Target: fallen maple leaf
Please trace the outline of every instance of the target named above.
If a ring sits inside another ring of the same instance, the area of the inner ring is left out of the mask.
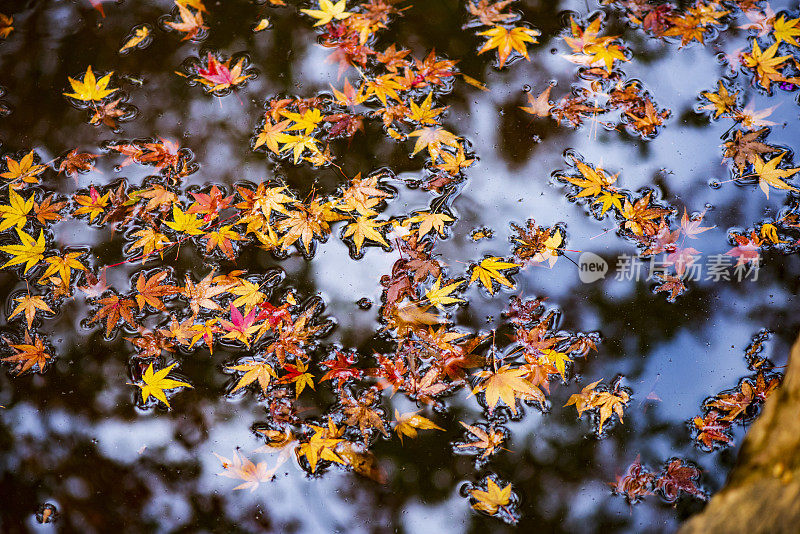
[[[416,414],[419,412],[409,412],[401,414],[395,409],[395,430],[402,443],[404,435],[413,439],[418,435],[417,429],[421,429],[425,430],[432,429],[443,431],[445,430],[428,419]]]
[[[107,88],[113,71],[108,73],[97,80],[90,65],[87,69],[82,82],[69,77],[68,79],[72,87],[73,93],[62,93],[66,96],[80,101],[93,102],[98,102],[118,90],[117,88]]]
[[[516,400],[518,396],[525,398],[530,397],[543,397],[540,391],[522,377],[527,374],[526,370],[519,368],[512,369],[509,363],[494,372],[485,370],[478,372],[475,376],[485,379],[472,390],[471,394],[475,394],[481,391],[485,391],[486,399],[491,414],[500,399],[511,409],[513,415],[517,414]]]
[[[478,264],[473,266],[469,282],[470,285],[478,279],[491,295],[495,292],[494,285],[495,281],[500,284],[507,287],[512,287],[515,285],[499,271],[521,267],[521,264],[503,261],[500,257],[487,257]]]
[[[534,98],[530,93],[527,96],[529,106],[525,107],[523,106],[519,108],[524,111],[535,116],[544,118],[550,116],[550,112],[553,107],[550,101],[550,94],[552,89],[552,85],[550,85],[538,96]]]
[[[497,49],[499,62],[499,68],[503,68],[511,53],[515,51],[522,55],[526,60],[530,60],[527,49],[527,43],[537,43],[536,37],[541,34],[538,30],[522,27],[515,27],[510,30],[502,26],[497,25],[490,29],[477,34],[489,38],[479,51],[479,55],[485,52],[493,49]]]
[[[154,372],[152,362],[148,367],[142,375],[142,380],[143,384],[135,383],[137,384],[129,383],[129,385],[135,385],[141,389],[142,401],[146,402],[151,395],[163,403],[168,407],[170,407],[165,391],[182,387],[193,388],[190,384],[185,382],[167,378],[168,373],[178,364],[174,363],[158,371]]]
[[[340,0],[335,4],[329,0],[319,0],[319,10],[307,9],[302,9],[299,11],[316,19],[315,27],[324,25],[330,23],[334,20],[344,20],[354,14],[346,11],[346,0]]]
[[[512,485],[509,484],[502,488],[490,478],[488,479],[487,490],[472,489],[469,494],[477,501],[471,505],[474,509],[488,513],[490,515],[495,515],[500,508],[508,505],[510,501],[512,489]]]

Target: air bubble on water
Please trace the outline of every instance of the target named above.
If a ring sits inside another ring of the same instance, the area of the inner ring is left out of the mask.
[[[719,189],[721,188],[721,184],[716,180],[711,180],[708,185],[709,185],[710,188],[715,189]]]
[[[526,93],[531,91],[531,86],[529,84],[525,84],[524,86],[523,84],[523,91],[526,92]]]
[[[358,307],[363,310],[367,310],[371,308],[373,303],[369,298],[364,297],[364,298],[359,299],[357,302]]]

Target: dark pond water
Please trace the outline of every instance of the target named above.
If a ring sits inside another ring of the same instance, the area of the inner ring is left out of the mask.
[[[661,109],[673,111],[653,139],[588,123],[578,129],[523,113],[527,89],[536,96],[554,82],[553,100],[560,100],[579,79],[560,34],[569,26],[569,12],[584,22],[600,7],[595,1],[521,0],[510,8],[543,34],[530,49],[531,61],[518,60],[500,71],[493,66],[495,51],[476,55],[484,40],[470,27],[464,1],[402,2],[408,8],[379,34],[378,50],[394,42],[423,59],[430,51],[458,62],[458,70],[489,85],[487,92],[456,79],[451,91],[437,94],[437,106],[448,105],[441,124],[466,141],[477,161],[465,171],[466,181],[437,193],[407,184],[425,177],[426,157],[411,158],[412,141],[395,142],[373,121],[351,138],[330,145],[348,176],[389,168],[394,175],[386,183],[397,191],[380,213],[383,220],[442,205],[456,221],[434,250],[454,278],[485,255],[511,258],[510,223],[565,224],[568,250],[551,269],[530,265],[513,276],[515,287],[493,295],[472,284],[461,296],[470,304],[450,309],[459,328],[487,332],[498,325],[511,295],[547,297],[546,305],[561,310],[557,329],[601,333],[598,351],[578,361],[567,385],[553,380],[547,413],[525,405],[523,417],[508,421],[507,449],[476,469],[473,456],[454,454],[452,444],[465,438],[460,422],[486,421],[486,411],[464,387],[445,400],[446,410],[433,411],[399,393],[382,399],[387,414],[421,409],[445,431],[421,431],[418,439],[378,439],[371,449],[387,478],[383,485],[335,466],[311,476],[292,457],[254,491],[237,490],[215,454],[230,458],[238,448],[245,457],[275,465],[275,454],[255,452],[265,441],[257,432],[270,418],[257,394],[229,395],[236,378],[224,370],[247,351],[226,344],[168,355],[166,362],[179,362],[179,377],[195,386],[170,397],[171,410],[140,407],[139,389],[127,384],[142,375],[126,330],[104,339],[104,328],[84,321],[96,310],[79,291],[36,325],[56,357],[44,373],[15,374],[10,365],[0,376],[0,524],[2,531],[159,532],[504,532],[669,532],[704,503],[686,494],[671,504],[654,495],[632,506],[609,487],[638,458],[656,472],[672,456],[701,467],[700,485],[710,494],[722,486],[747,428],[734,426],[732,447],[705,453],[694,442],[689,424],[706,398],[734,387],[749,374],[744,349],[763,328],[773,332],[762,354],[781,366],[800,323],[797,313],[798,255],[765,249],[757,281],[695,281],[672,303],[648,281],[606,279],[582,284],[576,264],[581,251],[595,252],[614,266],[620,255],[636,255],[636,245],[618,234],[614,218],[595,219],[551,173],[569,170],[566,150],[619,176],[618,186],[634,192],[649,186],[664,205],[705,213],[704,226],[716,226],[691,243],[706,255],[724,254],[734,246],[729,235],[777,218],[797,197],[773,188],[768,199],[754,184],[734,184],[721,147],[734,121],[698,111],[701,92],[713,90],[730,69],[718,56],[750,46],[741,13],[704,46],[665,42],[627,24],[618,9],[606,7],[605,34],[621,36],[633,59],[621,66],[629,80],[638,79]],[[208,35],[199,43],[164,30],[164,15],[177,12],[168,1],[101,2],[105,18],[88,1],[0,2],[0,13],[14,16],[14,30],[0,44],[0,103],[11,112],[0,118],[0,154],[18,158],[33,149],[44,164],[73,150],[102,154],[93,171],[72,179],[49,168],[37,190],[37,203],[50,191],[68,197],[124,179],[136,187],[157,171],[152,166],[126,165],[106,147],[121,140],[162,137],[190,150],[199,169],[183,178],[181,187],[196,190],[281,178],[300,199],[333,193],[345,182],[335,167],[314,168],[250,149],[267,101],[279,95],[312,97],[344,84],[309,19],[291,5],[283,8],[242,0],[206,1]],[[205,258],[202,246],[188,244],[166,254],[177,281],[202,279],[216,266],[262,274],[279,267],[285,274],[273,295],[291,289],[302,299],[318,295],[337,326],[321,343],[352,347],[365,357],[385,348],[380,331],[381,276],[389,274],[400,254],[368,246],[362,259],[352,259],[339,225],[309,260],[294,249],[283,259],[246,244],[236,262]],[[113,78],[137,113],[118,130],[87,124],[90,113],[76,108],[61,94],[69,90],[68,77],[81,78],[89,65]],[[217,98],[175,73],[188,57],[206,58],[206,53],[245,54],[258,75],[232,94]],[[589,420],[564,405],[571,394],[601,377],[608,383],[620,373],[633,394],[623,419],[598,438]],[[48,241],[54,248],[84,247],[92,271],[124,261],[125,234],[75,218],[50,226]],[[790,150],[799,144],[797,92],[777,89],[768,97],[744,72],[732,79],[741,102],[758,110],[776,106],[768,143]],[[464,484],[477,484],[489,473],[512,485],[518,500],[516,526],[471,510]],[[0,271],[5,320],[27,288],[20,269]],[[108,285],[127,292],[143,267],[132,261],[106,270]],[[152,44],[122,55],[117,52],[134,27],[145,23],[152,25]],[[331,397],[311,392],[299,406],[313,417],[324,414]],[[20,344],[27,324],[18,317],[3,324],[3,335]],[[35,514],[48,502],[59,512],[55,522],[40,525]],[[474,242],[471,231],[490,227],[494,237]],[[773,1],[772,10],[797,9],[797,3]],[[256,34],[251,28],[266,16],[272,27]],[[3,233],[4,246],[18,241],[10,230]],[[365,298],[376,304],[364,310],[357,302]],[[10,191],[4,186],[0,198],[7,205]],[[147,325],[164,325],[166,313]]]

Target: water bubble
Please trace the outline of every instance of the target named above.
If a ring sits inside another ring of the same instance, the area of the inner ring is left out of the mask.
[[[721,185],[719,181],[715,180],[711,180],[708,185],[709,185],[710,188],[715,189],[720,189],[721,187]]]
[[[371,308],[373,304],[372,300],[366,297],[359,299],[357,302],[358,307],[363,310],[367,310]]]
[[[531,91],[531,86],[529,84],[525,84],[524,86],[523,84],[523,91],[526,92],[526,93]]]

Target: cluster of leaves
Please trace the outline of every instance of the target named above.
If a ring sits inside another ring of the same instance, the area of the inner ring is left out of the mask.
[[[702,414],[692,419],[689,425],[696,445],[705,452],[727,448],[733,444],[732,430],[734,425],[746,425],[755,419],[763,403],[780,384],[783,376],[770,360],[760,355],[764,349],[764,344],[770,337],[770,331],[763,330],[754,336],[752,341],[745,351],[745,358],[749,370],[753,372],[751,376],[742,378],[736,388],[722,392],[705,400],[702,407]],[[634,504],[655,493],[668,503],[675,502],[682,493],[704,500],[708,495],[697,485],[701,472],[697,466],[682,459],[672,458],[666,462],[660,473],[656,474],[643,465],[638,457],[630,464],[623,475],[616,477],[616,481],[610,484],[615,495],[624,496],[629,503]]]
[[[600,336],[557,331],[557,312],[546,313],[541,299],[512,298],[499,345],[495,333],[468,333],[454,325],[451,311],[466,300],[463,294],[474,283],[489,295],[514,288],[513,273],[531,265],[554,265],[565,244],[566,230],[562,226],[514,225],[512,257],[487,256],[469,265],[463,275],[451,278],[433,250],[455,219],[445,211],[447,195],[430,208],[387,220],[376,218],[395,193],[391,170],[347,178],[325,141],[355,136],[366,120],[378,119],[392,139],[416,138],[413,154],[427,152],[429,180],[424,187],[438,191],[463,178],[463,170],[472,164],[465,141],[441,127],[444,108],[433,103],[451,89],[455,62],[430,54],[422,61],[392,44],[382,52],[374,51],[375,33],[402,11],[389,2],[372,0],[347,11],[344,2],[321,1],[318,9],[301,10],[318,22],[322,45],[330,49],[344,71],[353,66],[362,77],[355,86],[346,80],[342,91],[306,98],[272,98],[251,145],[278,158],[291,153],[294,164],[335,165],[347,180],[336,193],[302,200],[282,182],[240,183],[232,191],[217,185],[185,189],[183,180],[200,169],[192,151],[167,138],[117,139],[102,144],[100,154],[74,150],[45,163],[34,150],[5,156],[2,172],[8,196],[0,207],[0,232],[6,235],[0,251],[9,257],[2,267],[14,269],[27,284],[7,319],[19,325],[19,334],[3,338],[12,354],[3,358],[17,374],[46,371],[55,354],[40,327],[80,294],[92,308],[84,326],[98,326],[109,340],[121,334],[133,349],[128,368],[142,408],[167,407],[176,391],[194,386],[177,372],[181,357],[204,347],[211,353],[220,345],[240,355],[225,368],[233,375],[229,395],[250,391],[267,406],[268,420],[256,426],[267,443],[259,452],[279,452],[276,463],[253,462],[237,451],[232,460],[220,456],[224,476],[244,481],[237,489],[254,489],[293,454],[303,468],[313,475],[336,463],[379,481],[384,477],[369,449],[382,437],[415,438],[421,430],[445,430],[418,412],[387,414],[385,392],[400,393],[416,403],[444,409],[444,398],[460,390],[479,396],[487,420],[461,423],[465,434],[452,444],[455,453],[473,455],[482,466],[508,441],[507,419],[522,417],[521,402],[546,410],[551,380],[569,381],[574,360],[595,349]],[[383,352],[367,355],[321,342],[334,323],[321,317],[323,304],[318,297],[299,302],[291,289],[279,291],[283,272],[217,271],[219,263],[234,262],[251,242],[281,259],[295,249],[309,259],[339,221],[353,258],[360,258],[369,244],[391,251],[390,236],[401,256],[383,280],[382,322]],[[116,131],[119,121],[134,119],[111,71],[98,73],[90,64],[63,94],[72,105],[92,112],[90,123],[102,123]],[[230,59],[211,52],[184,63],[182,74],[216,97],[223,97],[255,75],[244,55]],[[104,267],[91,249],[80,247],[57,250],[54,225],[73,219],[122,234],[124,261]],[[92,184],[69,196],[46,192],[46,181],[63,174],[75,178],[94,170],[98,158],[122,157],[115,172],[136,164],[156,171],[138,186],[121,177],[108,184]],[[492,474],[468,493],[475,509],[514,522],[517,517],[510,483],[500,487]],[[173,15],[161,19],[162,30],[183,32],[185,40],[198,41],[205,36],[205,7],[200,0],[177,0]],[[621,419],[631,392],[615,387],[613,394],[595,389],[577,408],[597,414],[595,432],[604,433],[612,416]],[[169,263],[168,253],[190,243],[212,268],[199,280],[187,272],[181,281]],[[519,37],[503,16],[492,23],[486,50],[498,48],[498,61],[505,64]],[[145,22],[133,28],[119,50],[123,55],[148,47],[154,27]],[[137,262],[142,264],[126,291],[111,287],[106,280],[107,269]],[[303,416],[300,403],[323,384],[334,401],[320,414]],[[497,36],[508,29],[511,45]]]
[[[746,69],[753,77],[753,82],[770,94],[773,82],[782,90],[794,90],[800,83],[800,45],[795,38],[800,36],[800,18],[789,19],[788,13],[782,13],[779,18],[773,13],[765,13],[755,10],[754,16],[750,16],[752,23],[743,27],[757,31],[757,38],[753,38],[751,49],[747,52],[742,52],[738,58],[742,67]],[[777,55],[781,49],[789,53],[783,55]],[[759,43],[758,38],[762,38],[763,51]],[[764,42],[763,35],[768,35],[768,40]]]
[[[497,331],[507,335],[512,343],[498,345],[497,332],[492,333],[488,353],[476,350],[488,341],[488,335],[471,335],[454,328],[447,315],[440,313],[465,300],[452,295],[461,287],[478,279],[490,294],[500,285],[513,285],[500,270],[520,266],[496,257],[489,257],[473,267],[469,282],[444,278],[443,265],[429,253],[432,243],[427,239],[421,242],[413,236],[400,246],[404,256],[393,265],[392,274],[383,277],[384,292],[381,311],[386,331],[395,347],[393,352],[374,355],[381,366],[373,371],[382,387],[403,393],[413,400],[443,408],[443,397],[472,384],[471,394],[479,395],[485,407],[486,422],[472,423],[461,422],[467,432],[464,439],[454,444],[454,452],[477,455],[476,465],[484,466],[508,438],[509,433],[504,424],[508,416],[522,417],[519,401],[546,409],[551,380],[568,380],[574,357],[583,357],[596,348],[598,334],[574,334],[556,330],[557,316],[553,310],[547,314],[542,299],[523,299],[512,297],[506,314],[507,322]],[[509,484],[500,489],[492,474],[476,489],[470,491],[476,509],[493,515],[499,511],[504,520],[514,519],[507,506],[514,499]],[[597,394],[599,398],[579,408],[597,413],[596,430],[599,435],[612,410],[621,418],[623,408],[630,398],[627,391],[618,390],[614,395]],[[550,234],[550,230],[537,228],[530,220],[527,229]],[[526,256],[542,263],[547,257],[540,253]],[[427,281],[436,279],[426,292]],[[467,371],[471,369],[477,369],[470,378]]]
[[[660,472],[654,473],[640,462],[640,458],[638,456],[634,462],[630,464],[622,476],[617,476],[615,482],[609,483],[614,494],[622,496],[631,504],[638,503],[646,497],[655,494],[668,503],[674,503],[683,493],[702,500],[708,499],[706,493],[697,485],[701,472],[698,467],[680,458],[671,458],[665,463]]]
[[[337,168],[345,180],[336,192],[303,198],[280,180],[184,188],[184,179],[200,169],[192,152],[172,140],[157,138],[106,141],[97,154],[74,149],[47,163],[34,150],[5,156],[0,176],[6,182],[0,212],[1,254],[26,284],[7,319],[19,326],[17,334],[3,338],[12,355],[4,357],[14,373],[45,372],[55,354],[40,326],[80,292],[93,309],[84,324],[99,327],[107,339],[122,334],[134,350],[128,364],[140,407],[169,406],[174,392],[194,386],[176,372],[182,356],[222,345],[237,356],[227,364],[229,396],[252,395],[266,406],[268,419],[255,427],[266,444],[256,452],[278,453],[275,463],[254,462],[237,450],[232,459],[219,456],[224,476],[243,481],[236,489],[255,489],[293,455],[311,476],[337,465],[381,482],[385,478],[371,450],[380,439],[415,439],[424,430],[446,431],[421,410],[445,411],[447,398],[459,392],[476,397],[483,411],[480,421],[463,421],[452,451],[475,457],[476,468],[484,468],[511,438],[507,422],[524,417],[524,405],[548,412],[551,384],[574,381],[576,360],[596,350],[600,334],[559,331],[559,313],[539,298],[511,297],[502,324],[490,332],[467,332],[453,319],[473,284],[490,299],[515,289],[514,274],[533,265],[553,267],[567,245],[565,225],[512,224],[511,251],[477,259],[458,274],[434,250],[455,220],[449,206],[474,159],[467,141],[445,128],[446,106],[440,104],[459,76],[470,85],[483,85],[456,70],[456,62],[430,52],[421,60],[396,43],[378,48],[379,34],[406,9],[397,0],[369,0],[348,5],[346,0],[320,0],[300,13],[312,19],[321,43],[346,79],[329,94],[270,96],[251,140],[251,148],[292,164]],[[283,271],[254,272],[217,268],[256,246],[280,260],[295,252],[309,260],[338,224],[354,260],[371,247],[400,255],[382,279],[380,350],[370,354],[323,342],[334,322],[322,316],[324,304],[318,296],[303,300],[283,286]],[[557,104],[550,104],[550,86],[524,111],[577,126],[600,115],[619,114],[606,127],[624,126],[646,140],[655,136],[670,112],[658,109],[639,81],[626,79],[617,66],[632,58],[618,36],[601,36],[602,16],[579,22],[574,17],[564,38],[582,80]],[[617,177],[570,154],[571,172],[558,174],[599,219],[612,212],[622,236],[636,243],[643,258],[665,253],[667,267],[656,290],[669,292],[670,301],[686,289],[682,281],[698,252],[685,243],[704,231],[703,214],[684,214],[674,229],[675,210],[658,203],[652,190],[635,192],[615,187]],[[399,143],[415,139],[411,154],[427,157],[422,188],[442,193],[432,206],[388,219],[378,217],[397,194],[395,174],[386,169],[366,175],[347,173],[338,164],[335,140],[355,138],[371,120]],[[742,179],[748,169],[775,188],[798,169],[780,168],[784,152],[761,142],[763,118],[741,109],[722,81],[719,93],[704,93],[718,117],[728,115],[756,135],[748,139],[738,129],[726,145]],[[499,69],[524,56],[539,34],[507,10],[512,1],[467,0],[468,28],[484,39],[478,55],[496,50]],[[614,2],[654,36],[701,42],[730,14],[719,2],[698,2],[685,10],[639,1]],[[89,64],[62,93],[74,107],[91,112],[89,122],[118,130],[118,124],[137,116],[113,71],[96,71]],[[705,403],[698,439],[707,445],[717,443],[712,427],[750,418],[779,380],[769,363],[751,364],[758,375]],[[248,55],[199,50],[176,72],[211,96],[222,99],[258,75]],[[697,468],[673,458],[657,476],[636,461],[613,486],[633,502],[655,491],[671,503],[682,492],[701,497]],[[603,437],[622,419],[633,394],[620,375],[607,384],[598,379],[568,398],[579,418],[588,412],[596,436]],[[58,250],[53,226],[71,219],[121,234],[123,262],[103,266],[93,251],[81,247]],[[49,192],[45,180],[61,174],[75,178],[94,169],[98,158],[122,157],[116,172],[135,164],[155,170],[138,186],[122,178],[84,188],[70,196]],[[785,58],[774,58],[780,43],[796,46],[793,20],[771,21],[775,43],[762,53],[756,42],[743,60],[765,90],[771,82],[793,83]],[[519,514],[513,487],[490,472],[464,491],[474,509],[513,523]],[[175,0],[172,12],[158,19],[158,27],[196,45],[207,37],[209,12],[202,0]],[[189,243],[210,267],[199,280],[193,274],[176,275],[168,254]],[[777,223],[765,223],[729,253],[747,264],[764,239],[779,244]],[[150,46],[156,26],[143,21],[123,39],[119,54],[135,53]],[[127,289],[111,288],[106,281],[107,268],[142,262]],[[389,416],[389,398],[399,393],[421,409]],[[13,19],[0,15],[0,39],[11,34]],[[270,28],[268,18],[253,21],[252,32]],[[788,228],[798,220],[789,212],[781,220]]]
[[[704,44],[713,39],[720,30],[724,28],[732,12],[725,4],[734,8],[747,9],[755,7],[756,0],[728,0],[724,2],[713,0],[697,0],[684,8],[680,8],[673,2],[651,2],[647,0],[601,0],[602,4],[613,5],[622,11],[632,24],[643,29],[652,37],[680,41],[680,48],[692,42]]]
[[[731,118],[734,122],[724,142],[724,158],[731,160],[732,180],[742,183],[752,182],[756,178],[759,187],[769,199],[770,187],[783,190],[800,191],[795,187],[788,184],[783,179],[793,176],[800,168],[792,168],[784,159],[788,151],[783,148],[766,143],[766,138],[770,131],[768,127],[777,124],[767,119],[775,108],[756,111],[752,103],[743,109],[739,106],[738,91],[731,91],[726,83],[720,80],[716,92],[704,91],[701,96],[710,103],[702,105],[698,109],[712,111],[714,120],[721,117]]]
[[[672,217],[677,211],[652,200],[654,190],[646,190],[638,193],[616,187],[618,174],[610,175],[603,169],[583,162],[577,154],[567,154],[567,163],[571,165],[573,173],[559,171],[554,174],[556,178],[569,184],[574,192],[570,200],[590,202],[590,212],[598,219],[605,217],[607,212],[612,213],[618,224],[618,234],[636,243],[642,258],[653,258],[661,253],[664,257],[656,276],[660,279],[655,291],[667,291],[671,302],[687,289],[683,282],[700,251],[686,244],[686,239],[696,239],[697,235],[713,228],[702,226],[705,212],[690,215],[685,208],[678,228],[673,229]],[[734,256],[735,250],[728,253]]]
[[[438,191],[463,178],[462,171],[474,163],[465,141],[447,130],[441,122],[447,106],[437,107],[436,100],[451,90],[454,77],[458,75],[454,61],[439,57],[432,51],[422,60],[411,57],[411,51],[393,43],[381,51],[373,48],[378,30],[385,28],[393,15],[399,15],[402,10],[383,0],[376,0],[356,6],[356,11],[345,11],[343,3],[320,3],[320,10],[301,10],[318,21],[314,25],[320,28],[320,44],[332,50],[328,60],[339,64],[339,77],[352,68],[361,78],[354,84],[346,77],[341,90],[332,86],[332,95],[320,95],[305,99],[276,97],[267,100],[264,117],[253,138],[252,147],[256,150],[265,150],[274,157],[292,157],[293,163],[308,162],[317,167],[336,165],[336,155],[331,153],[330,142],[336,139],[348,139],[365,130],[365,121],[381,123],[387,136],[397,141],[415,139],[412,156],[424,152],[428,157],[427,178],[422,185],[425,189]],[[464,76],[468,82],[480,85],[474,79]]]
[[[744,185],[756,183],[768,199],[771,188],[788,191],[785,202],[786,206],[778,216],[763,220],[741,233],[732,232],[729,238],[741,254],[739,261],[757,259],[759,250],[774,247],[786,253],[794,252],[800,242],[797,235],[798,221],[798,188],[785,181],[797,173],[800,168],[792,167],[792,150],[768,142],[770,128],[779,124],[768,119],[777,106],[756,110],[753,100],[744,107],[734,82],[741,70],[751,73],[755,84],[766,94],[771,95],[773,82],[782,90],[792,90],[800,85],[790,62],[792,60],[797,71],[798,44],[795,38],[800,34],[800,18],[794,18],[788,13],[775,14],[768,5],[762,10],[753,6],[741,5],[749,22],[738,27],[758,33],[748,53],[740,49],[723,57],[731,69],[714,90],[701,92],[702,104],[697,107],[698,112],[707,112],[713,121],[724,117],[733,121],[733,126],[725,133],[723,158],[730,161],[731,181]],[[787,51],[788,55],[776,56],[780,50]],[[714,182],[711,186],[718,187],[722,184]]]
[[[555,104],[551,103],[552,84],[536,97],[528,95],[529,105],[520,109],[537,117],[551,117],[563,124],[579,128],[587,119],[608,129],[616,129],[624,125],[630,132],[647,139],[655,137],[659,128],[670,114],[669,110],[659,110],[648,93],[639,81],[626,79],[624,74],[616,67],[618,63],[630,61],[630,53],[621,43],[618,36],[601,36],[603,16],[598,14],[586,24],[579,24],[574,17],[570,17],[570,31],[563,38],[573,53],[561,55],[567,60],[581,66],[579,71],[580,83],[574,84],[570,95],[564,97]],[[600,114],[606,117],[605,121],[599,119]]]
[[[744,425],[755,419],[763,402],[769,397],[779,385],[783,375],[775,370],[775,367],[769,359],[760,356],[764,342],[768,340],[770,333],[764,330],[755,336],[744,353],[748,368],[754,375],[741,379],[736,388],[718,394],[705,400],[702,407],[702,414],[692,419],[691,426],[696,444],[704,451],[711,451],[730,446],[732,442],[731,430],[735,424]]]
[[[520,17],[516,12],[504,12],[514,0],[502,0],[494,2],[487,0],[466,0],[466,7],[470,17],[463,28],[480,28],[477,35],[486,39],[478,52],[479,55],[496,49],[497,53],[496,68],[501,69],[507,64],[511,64],[521,56],[530,61],[527,48],[529,44],[536,44],[540,32],[523,24],[518,24]]]

